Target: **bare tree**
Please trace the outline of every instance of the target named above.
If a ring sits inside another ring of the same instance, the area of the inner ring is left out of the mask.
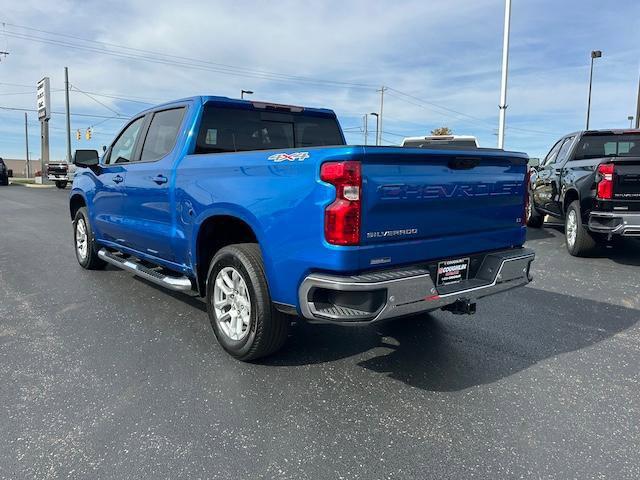
[[[452,135],[453,133],[451,129],[447,127],[440,127],[436,128],[431,131],[431,135]]]

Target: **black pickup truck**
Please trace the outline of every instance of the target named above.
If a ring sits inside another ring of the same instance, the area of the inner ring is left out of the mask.
[[[531,169],[530,182],[530,199],[527,214],[527,226],[541,228],[545,214],[564,219],[567,250],[574,256],[585,256],[599,243],[606,242],[619,235],[640,237],[640,130],[590,130],[573,133],[565,136],[556,142],[539,166]]]

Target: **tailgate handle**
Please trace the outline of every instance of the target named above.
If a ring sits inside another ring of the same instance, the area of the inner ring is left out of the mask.
[[[472,169],[479,165],[480,161],[480,158],[460,157],[455,157],[457,158],[450,159],[448,163],[449,168],[455,170],[467,170]]]

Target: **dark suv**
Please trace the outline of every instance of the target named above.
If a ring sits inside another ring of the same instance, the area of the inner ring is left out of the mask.
[[[527,226],[541,228],[545,214],[564,219],[567,248],[573,256],[584,256],[599,243],[607,241],[618,235],[640,237],[640,130],[590,130],[569,134],[557,141],[539,166],[532,168],[530,184],[530,200],[527,215]]]
[[[10,172],[3,160],[4,159],[0,158],[0,186],[5,186],[9,185],[9,182]]]

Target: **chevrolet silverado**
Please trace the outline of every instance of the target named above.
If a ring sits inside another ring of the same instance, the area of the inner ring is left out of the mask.
[[[357,325],[442,309],[458,314],[474,313],[477,299],[528,284],[534,253],[524,248],[527,159],[525,154],[485,149],[455,150],[391,147],[347,146],[334,111],[215,97],[194,97],[158,106],[138,114],[124,127],[100,159],[93,150],[77,150],[73,159],[78,168],[69,197],[77,261],[85,269],[99,269],[109,263],[172,290],[205,296],[212,329],[223,348],[237,359],[248,360],[268,355],[283,346],[293,314],[309,321]]]

